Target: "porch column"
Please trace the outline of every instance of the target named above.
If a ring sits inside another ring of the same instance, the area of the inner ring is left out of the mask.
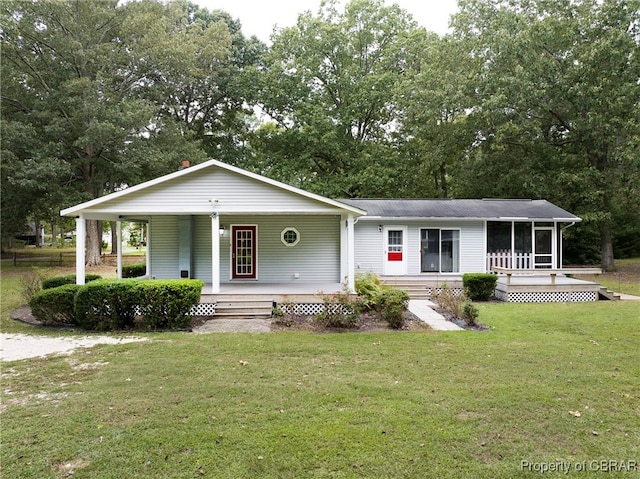
[[[347,218],[347,286],[350,292],[355,293],[355,250],[354,227],[354,216],[350,213]]]
[[[76,218],[76,284],[81,285],[85,285],[85,255],[86,227],[85,218],[82,214]]]
[[[145,239],[146,243],[145,259],[146,265],[146,275],[148,279],[152,279],[152,275],[150,257],[151,245],[150,247],[151,239],[151,217],[148,217],[148,220],[146,224],[146,235]]]
[[[220,228],[219,217],[216,211],[211,214],[211,224],[212,246],[212,289],[211,294],[217,294],[220,292],[220,236],[219,230]]]
[[[116,222],[116,226],[117,256],[117,278],[122,279],[123,260],[122,251],[122,222],[118,220]]]

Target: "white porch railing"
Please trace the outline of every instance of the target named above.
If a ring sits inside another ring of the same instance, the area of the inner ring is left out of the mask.
[[[507,268],[512,269],[533,269],[532,253],[518,253],[512,254],[511,250],[499,250],[497,251],[487,253],[486,259],[487,263],[487,271],[492,271],[493,267]]]

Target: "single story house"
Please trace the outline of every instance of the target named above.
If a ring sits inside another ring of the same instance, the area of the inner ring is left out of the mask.
[[[354,288],[355,275],[359,272],[371,271],[386,279],[401,278],[459,282],[464,272],[490,272],[493,267],[528,270],[558,269],[562,267],[562,231],[581,219],[545,200],[329,199],[215,160],[211,160],[63,210],[61,215],[77,217],[77,280],[83,283],[85,272],[84,246],[85,220],[134,221],[147,223],[147,276],[152,279],[195,278],[206,282],[206,293],[213,295],[248,290],[253,285],[279,285],[291,291],[304,284],[314,292]],[[121,276],[122,262],[119,253],[118,271]]]
[[[355,230],[355,261],[357,269],[370,270],[382,276],[443,275],[457,275],[470,272],[490,272],[493,266],[522,269],[562,268],[562,231],[582,219],[544,200],[500,199],[352,199],[341,202],[368,212],[365,216],[359,218]]]
[[[361,209],[299,189],[215,160],[211,160],[63,210],[60,215],[76,217],[77,252],[77,279],[83,282],[84,268],[85,219],[117,221],[120,236],[122,221],[147,222],[147,276],[152,279],[195,278],[204,281],[210,294],[220,293],[222,284],[256,284],[309,283],[322,285],[346,283],[351,290],[354,285],[354,220],[366,213]],[[121,261],[119,255],[118,269],[121,276]]]

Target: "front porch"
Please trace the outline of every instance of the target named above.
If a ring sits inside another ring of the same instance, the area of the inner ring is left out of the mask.
[[[340,283],[305,282],[294,283],[245,283],[220,283],[219,292],[215,293],[213,284],[206,284],[202,289],[200,302],[195,308],[194,315],[225,317],[268,317],[272,315],[273,309],[283,304],[294,304],[298,314],[318,314],[321,310],[323,303],[323,296],[343,292],[346,286]]]

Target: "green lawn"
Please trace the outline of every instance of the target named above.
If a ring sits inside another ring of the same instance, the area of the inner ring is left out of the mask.
[[[147,342],[80,350],[70,356],[2,363],[1,461],[3,478],[178,478],[201,477],[230,478],[398,478],[501,478],[540,477],[533,467],[569,467],[569,477],[639,477],[640,469],[628,470],[635,460],[640,465],[640,303],[604,302],[575,304],[479,304],[480,321],[492,327],[489,332],[397,332],[325,334],[290,332],[263,334],[202,334],[176,333],[146,334]],[[43,332],[8,320],[7,312],[18,304],[20,270],[2,268],[2,331]],[[602,461],[618,461],[619,472],[603,471]],[[566,477],[562,471],[545,473],[543,477]]]
[[[510,304],[482,304],[480,320],[494,328],[489,332],[360,333],[330,334],[296,333],[248,334],[155,334],[149,342],[115,346],[100,346],[64,357],[21,361],[3,364],[2,460],[4,477],[25,478],[64,477],[73,468],[75,477],[108,478],[137,477],[295,478],[304,477],[485,477],[504,478],[537,476],[522,469],[522,460],[537,463],[563,461],[572,465],[588,461],[640,459],[640,313],[636,303],[603,302],[595,304],[516,305]],[[573,472],[576,477],[602,477],[602,471]],[[638,477],[635,471],[606,476]],[[561,477],[561,473],[547,473],[544,477]]]

